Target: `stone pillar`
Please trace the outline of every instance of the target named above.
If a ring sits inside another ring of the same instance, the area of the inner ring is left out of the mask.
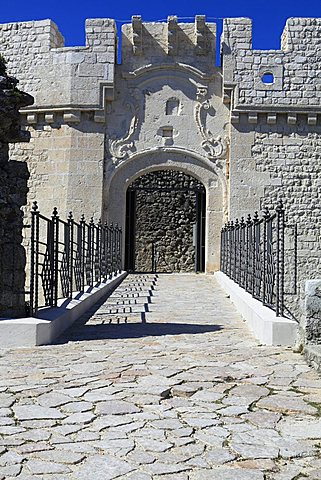
[[[25,316],[25,300],[24,296],[25,276],[25,251],[22,245],[23,216],[21,208],[26,203],[27,185],[29,174],[26,163],[14,161],[9,161],[8,150],[8,144],[18,142],[29,141],[29,133],[20,130],[19,119],[19,108],[33,103],[33,98],[29,95],[22,92],[16,88],[18,81],[6,74],[5,62],[0,55],[0,190],[0,317]]]
[[[305,313],[302,325],[304,331],[305,343],[321,344],[321,279],[317,279],[315,280],[310,280],[306,281],[305,286],[304,311]]]

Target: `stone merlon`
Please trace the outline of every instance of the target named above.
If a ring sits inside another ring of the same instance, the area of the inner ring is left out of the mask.
[[[252,22],[249,18],[224,19],[221,49],[223,72],[223,81],[226,98],[230,97],[233,91],[232,109],[242,111],[256,110],[261,111],[283,111],[294,110],[300,113],[320,110],[321,104],[321,88],[320,84],[321,66],[321,58],[319,54],[321,43],[321,19],[313,18],[291,18],[287,20],[282,36],[280,50],[256,50],[252,48]]]

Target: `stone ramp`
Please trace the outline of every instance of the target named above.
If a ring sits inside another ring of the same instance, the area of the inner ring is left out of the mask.
[[[261,346],[250,334],[228,298],[217,286],[212,276],[198,275],[163,275],[142,277],[130,274],[107,300],[93,308],[90,317],[86,316],[61,337],[58,344],[35,348],[0,350],[0,479],[57,480],[119,479],[142,480],[291,480],[305,478],[320,479],[321,407],[321,377],[306,364],[303,357],[287,348]],[[111,313],[115,307],[124,306],[119,301],[130,298],[138,298],[140,311]],[[127,297],[133,292],[137,297]]]

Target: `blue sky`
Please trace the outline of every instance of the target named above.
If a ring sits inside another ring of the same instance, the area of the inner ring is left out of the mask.
[[[0,0],[0,23],[50,18],[56,22],[66,41],[66,45],[84,45],[84,23],[86,18],[106,17],[124,20],[130,19],[132,14],[141,14],[144,21],[163,19],[170,15],[176,15],[180,17],[191,17],[197,14],[204,14],[208,16],[217,18],[226,17],[247,16],[253,18],[253,38],[254,48],[265,49],[278,49],[280,44],[280,36],[287,18],[300,16],[307,17],[321,17],[321,0],[310,0],[306,1],[298,0],[227,0],[216,1],[202,0],[164,0],[158,1],[148,0],[91,0],[85,1],[39,0]]]

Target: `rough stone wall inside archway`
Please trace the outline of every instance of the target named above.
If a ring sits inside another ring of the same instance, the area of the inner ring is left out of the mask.
[[[149,173],[139,178],[129,187],[136,192],[136,206],[135,213],[136,217],[135,228],[135,270],[140,271],[150,271],[155,267],[158,272],[190,272],[195,270],[195,241],[193,237],[197,218],[196,219],[197,197],[196,190],[205,191],[201,183],[195,179],[181,172],[168,170]]]

